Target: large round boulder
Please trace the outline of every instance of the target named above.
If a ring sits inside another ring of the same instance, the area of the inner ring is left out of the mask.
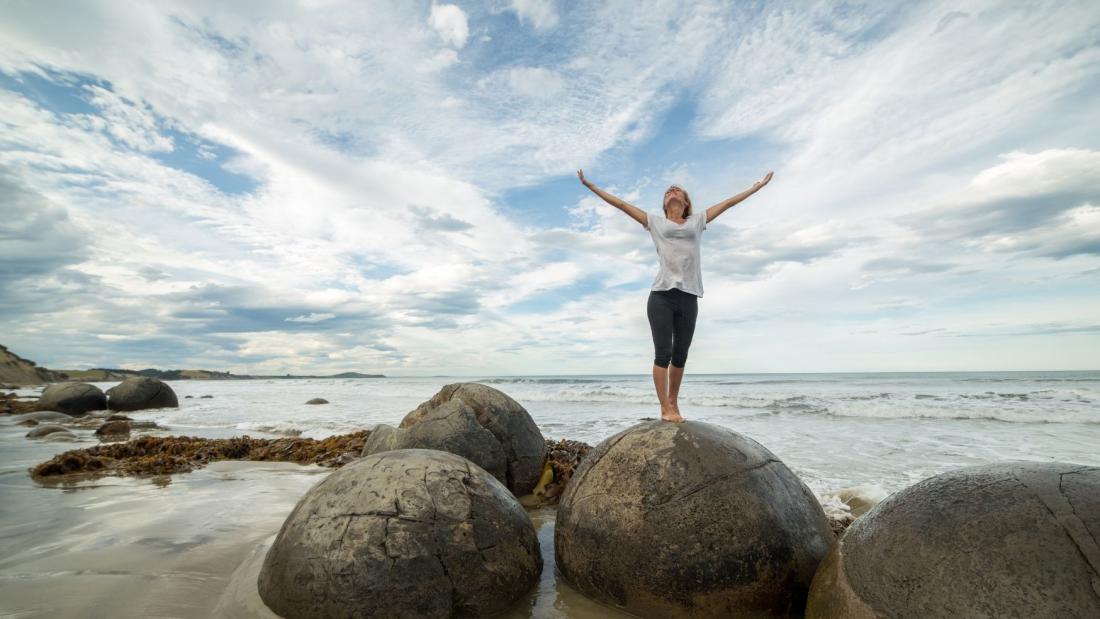
[[[588,595],[644,617],[801,617],[807,592],[816,569],[834,537],[817,498],[791,470],[759,443],[732,431],[706,423],[654,421],[638,424],[605,440],[588,454],[567,486],[557,514],[555,537],[556,565],[568,581]]]
[[[82,415],[90,411],[107,409],[107,396],[97,387],[92,384],[67,382],[49,385],[41,394],[36,404],[36,408],[42,411],[55,411],[74,416]]]
[[[1100,617],[1100,468],[1070,464],[1013,462],[954,470],[928,479],[892,495],[850,526],[821,565],[811,588],[806,616],[817,619],[890,617],[902,618],[994,617],[1001,618],[1061,617]]]
[[[486,472],[458,455],[432,450],[399,450],[368,456],[333,473],[306,494],[286,520],[264,562],[259,579],[259,595],[272,610],[285,617],[480,617],[503,611],[532,588],[541,573],[542,561],[536,533],[525,511],[507,489]]]
[[[444,387],[440,392],[405,416],[397,429],[383,425],[375,428],[363,451],[364,456],[392,449],[436,449],[461,455],[483,468],[503,483],[517,496],[528,495],[537,484],[542,473],[546,454],[545,440],[528,412],[516,401],[499,390],[478,383],[456,383]]]
[[[107,390],[108,402],[111,410],[120,411],[130,411],[146,409],[178,407],[178,399],[172,388],[159,379],[141,376],[127,378],[117,385]]]

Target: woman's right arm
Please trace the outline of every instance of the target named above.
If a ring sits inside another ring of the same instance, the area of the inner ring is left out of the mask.
[[[648,227],[648,219],[646,213],[637,207],[630,204],[617,197],[605,192],[594,184],[586,180],[582,170],[578,170],[577,174],[582,184],[606,202],[619,209],[645,227]]]

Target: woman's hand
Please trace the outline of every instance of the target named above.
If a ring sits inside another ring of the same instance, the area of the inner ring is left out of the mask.
[[[763,179],[754,183],[754,189],[759,189],[763,187],[769,183],[773,176],[773,172],[769,171]]]
[[[590,188],[590,184],[589,183],[586,179],[584,175],[583,170],[579,169],[578,168],[577,174],[581,183],[586,187]]]

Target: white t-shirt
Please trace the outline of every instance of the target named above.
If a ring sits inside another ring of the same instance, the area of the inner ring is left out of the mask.
[[[655,291],[662,291],[676,288],[699,297],[703,296],[700,249],[701,233],[706,227],[706,212],[694,213],[682,224],[678,224],[666,218],[662,210],[647,212],[647,228],[650,232],[660,260],[659,272],[651,288]]]

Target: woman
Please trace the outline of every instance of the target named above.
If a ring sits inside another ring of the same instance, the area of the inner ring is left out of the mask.
[[[649,230],[660,260],[658,275],[651,288],[647,308],[655,351],[652,375],[660,404],[662,420],[684,422],[678,407],[678,395],[697,316],[697,299],[703,295],[700,262],[700,238],[707,224],[728,209],[742,201],[770,182],[772,171],[747,190],[709,208],[701,215],[694,213],[688,192],[676,185],[669,186],[664,195],[663,211],[646,212],[608,193],[586,180],[582,170],[577,171],[582,184],[608,203],[621,210]]]

